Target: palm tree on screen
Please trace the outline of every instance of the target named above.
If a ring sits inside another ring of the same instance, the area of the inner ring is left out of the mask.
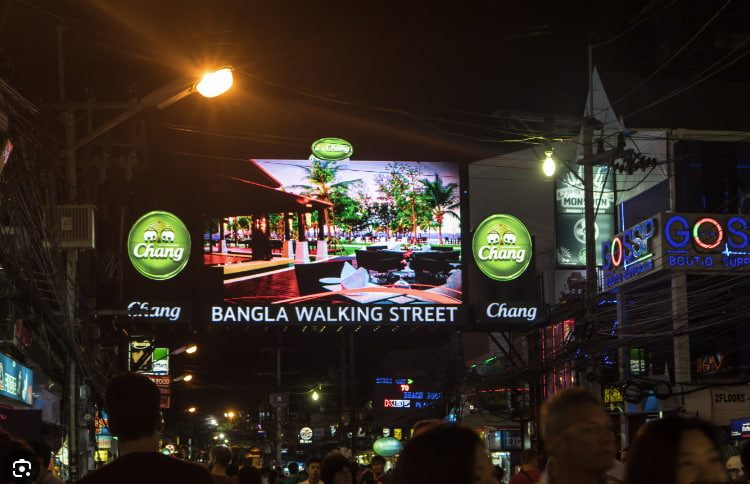
[[[439,241],[441,245],[443,244],[442,227],[445,217],[450,216],[460,219],[456,211],[459,209],[459,200],[455,193],[458,187],[457,183],[449,183],[444,185],[438,173],[435,173],[433,182],[427,179],[422,179],[421,182],[424,187],[423,195],[425,202],[428,206],[434,218],[438,233]]]

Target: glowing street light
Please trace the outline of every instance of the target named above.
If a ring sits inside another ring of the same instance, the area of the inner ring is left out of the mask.
[[[173,356],[178,355],[183,353],[192,354],[196,353],[198,348],[196,344],[190,344],[192,345],[187,345],[174,350],[170,352],[170,355]]]
[[[183,375],[174,379],[173,382],[177,382],[182,381],[189,382],[193,379],[193,375],[189,374],[184,374],[186,375]]]
[[[196,84],[195,88],[199,93],[205,97],[210,98],[220,95],[227,91],[233,84],[232,68],[223,68],[214,72],[205,74],[201,80]]]
[[[197,408],[193,406],[191,407],[190,407],[186,410],[190,413],[195,413],[197,410]]]
[[[546,158],[543,163],[543,171],[545,175],[549,177],[553,176],[556,170],[556,166],[554,161],[552,157],[553,150],[549,150],[545,152]]]
[[[319,395],[317,391],[313,391],[312,398],[313,400],[317,401],[319,399]]]
[[[206,74],[199,79],[179,79],[160,88],[142,98],[139,102],[104,124],[92,130],[84,136],[63,149],[61,155],[66,156],[91,142],[133,116],[148,108],[153,107],[161,110],[196,92],[208,98],[215,97],[227,91],[233,83],[232,69],[228,66],[211,73]]]

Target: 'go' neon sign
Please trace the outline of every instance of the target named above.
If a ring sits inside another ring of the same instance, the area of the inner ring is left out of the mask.
[[[604,271],[607,271],[618,268],[624,264],[626,266],[651,255],[648,242],[655,234],[655,226],[653,218],[642,222],[627,230],[620,235],[602,244],[602,264]]]
[[[665,237],[668,244],[672,247],[678,249],[686,247],[691,240],[699,247],[706,250],[711,250],[717,248],[724,240],[724,230],[722,226],[716,219],[709,217],[704,217],[696,221],[691,228],[689,223],[686,218],[677,215],[668,219],[665,225]],[[733,217],[728,224],[728,229],[730,233],[741,236],[744,240],[742,247],[747,246],[748,240],[746,235],[739,231],[733,230],[733,223],[740,222],[744,229],[747,230],[747,223],[742,219],[738,217]],[[728,244],[735,245],[733,240],[729,239]],[[731,248],[742,248],[738,245]]]

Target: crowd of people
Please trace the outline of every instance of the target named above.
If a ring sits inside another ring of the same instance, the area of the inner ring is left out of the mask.
[[[119,458],[76,481],[81,484],[163,484],[168,483],[193,484],[498,484],[504,480],[504,470],[493,465],[487,454],[485,443],[476,431],[466,426],[435,420],[422,421],[415,426],[393,469],[385,471],[386,459],[376,455],[365,469],[340,452],[332,452],[323,459],[311,459],[302,472],[295,463],[289,465],[289,474],[284,476],[279,468],[237,467],[229,448],[220,445],[213,448],[208,467],[161,454],[158,448],[163,425],[159,406],[161,394],[151,380],[135,372],[115,376],[108,385],[105,397],[111,432],[118,437]],[[639,429],[630,447],[621,451],[619,463],[615,458],[617,430],[598,399],[590,390],[579,387],[560,390],[544,403],[541,413],[542,453],[530,448],[522,453],[522,467],[508,480],[509,484],[668,484],[717,483],[750,484],[750,441],[745,442],[739,456],[727,463],[721,439],[712,424],[693,417],[673,416],[648,422]],[[5,467],[0,483],[62,484],[49,470],[51,448],[42,442],[24,442],[0,431],[0,459]]]

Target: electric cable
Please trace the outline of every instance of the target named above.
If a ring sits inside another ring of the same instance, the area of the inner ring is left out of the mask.
[[[715,12],[701,28],[695,33],[676,51],[665,61],[661,63],[657,68],[642,81],[615,101],[610,103],[611,107],[620,103],[620,102],[629,97],[637,91],[653,78],[662,70],[666,67],[690,45],[724,10],[728,7],[732,0],[726,0],[722,6]]]

